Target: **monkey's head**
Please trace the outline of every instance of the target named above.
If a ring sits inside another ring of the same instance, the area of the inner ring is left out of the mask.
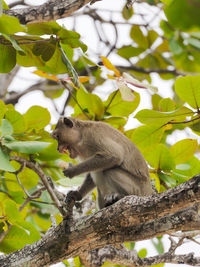
[[[57,148],[60,153],[65,153],[68,151],[71,158],[75,158],[78,156],[78,152],[76,148],[77,144],[81,141],[81,133],[79,127],[77,126],[76,119],[71,117],[61,117],[58,122],[55,128],[52,133],[52,137],[57,140],[58,144],[58,146]]]

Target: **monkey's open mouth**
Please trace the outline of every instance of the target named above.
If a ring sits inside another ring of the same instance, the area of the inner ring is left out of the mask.
[[[58,149],[59,153],[66,154],[70,153],[70,149],[71,150],[69,146],[59,146]]]
[[[70,146],[68,145],[64,145],[66,146],[59,146],[58,150],[59,150],[60,153],[65,154],[69,154],[70,158],[74,158],[78,155],[77,154],[74,149]]]

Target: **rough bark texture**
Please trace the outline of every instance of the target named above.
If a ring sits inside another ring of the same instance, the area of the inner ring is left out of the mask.
[[[17,17],[22,24],[34,23],[51,21],[56,19],[63,18],[68,16],[88,3],[92,1],[90,0],[49,0],[44,4],[39,6],[26,8],[10,10],[4,10],[4,13],[10,16],[12,16]]]
[[[58,262],[66,258],[72,257],[83,254],[94,249],[104,247],[110,244],[115,244],[130,241],[137,241],[147,239],[164,234],[174,232],[180,230],[195,230],[200,228],[200,210],[199,206],[200,200],[200,175],[199,175],[178,186],[163,193],[148,197],[127,196],[110,207],[103,209],[92,215],[82,217],[81,219],[74,221],[67,217],[63,222],[46,234],[46,236],[32,245],[28,245],[21,250],[0,258],[0,267],[8,266],[10,267],[17,266],[47,266],[50,264]]]

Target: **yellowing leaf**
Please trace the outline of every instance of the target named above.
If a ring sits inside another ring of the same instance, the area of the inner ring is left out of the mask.
[[[59,82],[59,80],[56,76],[47,74],[46,72],[38,70],[34,71],[33,73],[41,77],[51,80],[58,82]]]
[[[79,82],[83,83],[89,81],[90,79],[90,77],[86,76],[83,76],[79,77]]]
[[[103,63],[106,68],[110,70],[114,71],[115,75],[118,77],[120,77],[120,72],[115,68],[117,67],[113,66],[111,62],[105,57],[101,56],[102,60]]]
[[[115,80],[115,77],[111,75],[107,74],[107,77],[110,79]]]

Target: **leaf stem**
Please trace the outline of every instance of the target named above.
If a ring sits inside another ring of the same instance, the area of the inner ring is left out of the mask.
[[[61,80],[62,85],[66,88],[64,89],[67,89],[70,95],[76,103],[83,113],[88,119],[88,120],[92,120],[91,119],[83,109],[80,105],[77,100],[74,96],[69,86],[65,81]]]
[[[119,91],[119,89],[117,89],[113,95],[109,103],[105,109],[104,111],[104,115],[106,113],[112,102]]]

